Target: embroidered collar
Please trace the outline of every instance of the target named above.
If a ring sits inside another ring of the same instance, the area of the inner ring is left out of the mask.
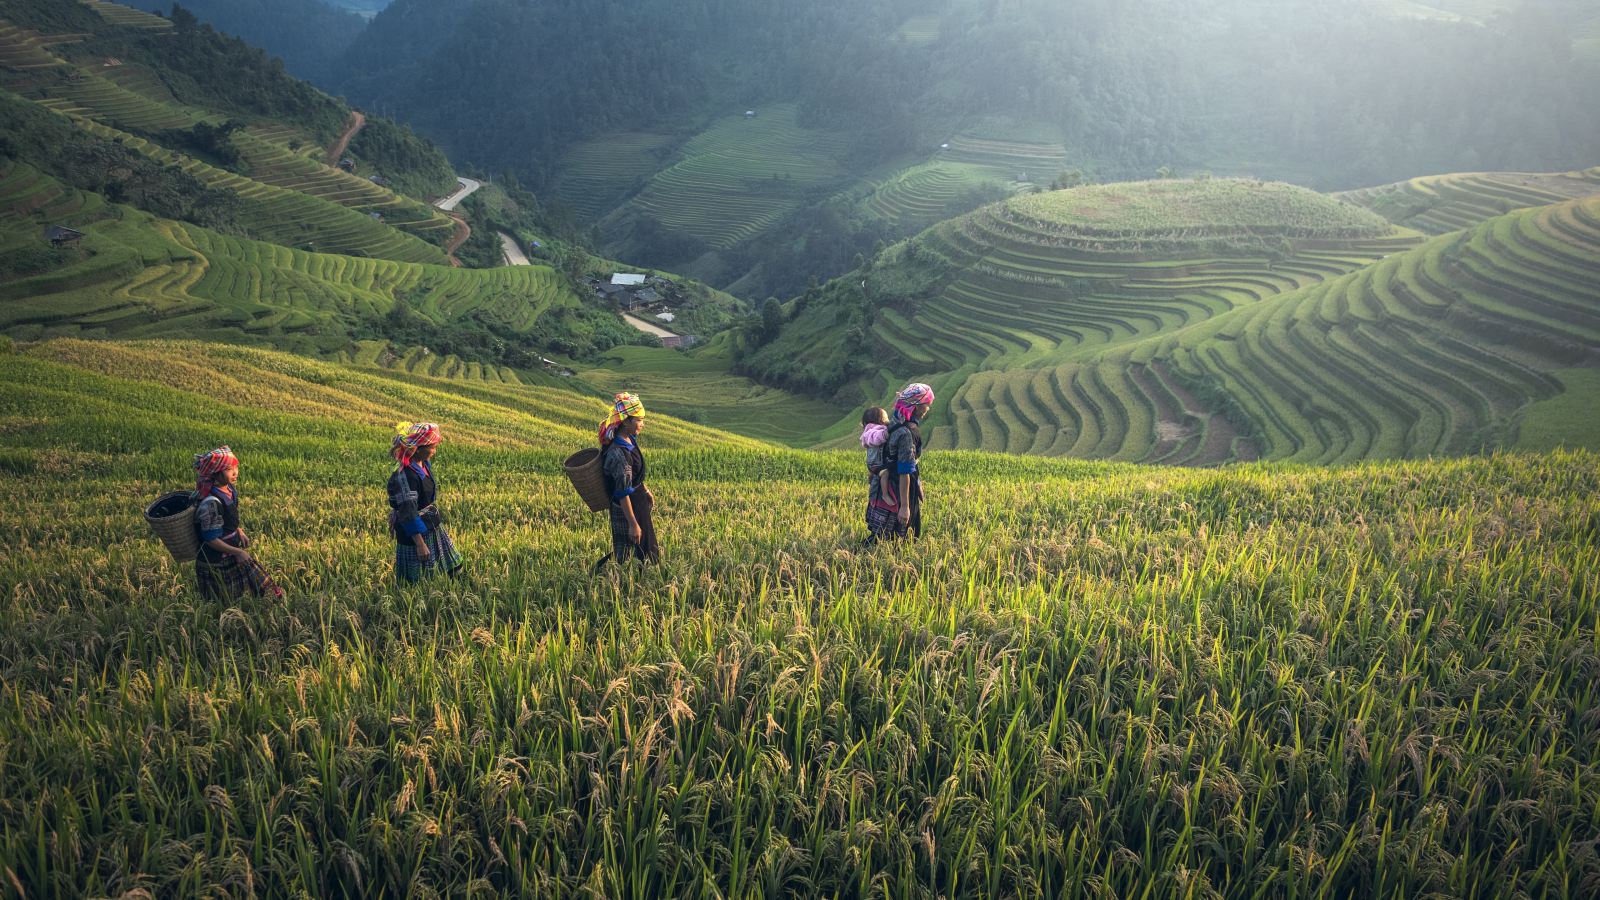
[[[426,478],[431,477],[431,470],[425,461],[408,462],[406,465],[420,476]]]
[[[231,486],[226,487],[213,484],[211,487],[211,494],[217,497],[224,502],[230,504],[237,503],[237,491]]]
[[[628,438],[618,433],[614,438],[612,442],[620,445],[629,450],[637,450],[637,444],[632,441]]]

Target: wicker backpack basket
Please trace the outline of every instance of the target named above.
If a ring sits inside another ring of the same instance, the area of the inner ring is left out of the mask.
[[[193,561],[198,554],[200,542],[195,529],[195,507],[190,503],[191,495],[188,491],[174,491],[162,495],[145,510],[145,518],[152,531],[162,542],[175,561],[182,563]]]
[[[602,454],[598,449],[590,448],[578,452],[568,457],[564,463],[564,471],[579,495],[584,501],[591,512],[599,512],[608,508],[610,504],[605,488],[604,477],[602,470]]]

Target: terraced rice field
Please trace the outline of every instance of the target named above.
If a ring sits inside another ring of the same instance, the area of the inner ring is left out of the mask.
[[[995,139],[969,135],[963,135],[950,139],[950,150],[940,150],[937,160],[983,167],[999,178],[1020,183],[1048,184],[1065,168],[1070,165],[1070,158],[1065,148],[1058,143],[1042,143]]]
[[[157,143],[81,118],[78,125],[94,135],[117,141],[156,160],[179,168],[211,187],[226,190],[241,198],[239,217],[258,239],[290,247],[406,262],[445,263],[445,255],[440,248],[356,210],[329,202],[299,191],[277,187],[209,165],[167,149]]]
[[[1600,197],[1510,213],[1389,257],[1347,276],[1252,303],[1203,324],[1113,351],[1096,359],[1042,370],[984,374],[971,380],[953,400],[952,445],[1156,462],[1211,462],[1260,456],[1324,464],[1363,459],[1451,455],[1518,445],[1518,417],[1532,404],[1562,395],[1567,386],[1553,373],[1600,360]]]
[[[1477,225],[1488,219],[1516,209],[1539,206],[1600,194],[1600,184],[1592,176],[1580,172],[1561,174],[1522,173],[1482,173],[1427,176],[1393,184],[1347,192],[1337,195],[1348,201],[1368,208],[1392,222],[1429,234],[1438,235]]]
[[[421,347],[406,348],[403,353],[395,351],[387,341],[358,341],[352,350],[331,354],[328,358],[332,361],[353,366],[406,372],[411,374],[436,378],[513,385],[523,384],[524,380],[511,368],[463,360],[452,354],[438,354]]]
[[[615,134],[576,145],[564,155],[554,193],[560,200],[586,219],[597,218],[641,188],[649,177],[661,169],[672,142],[670,136],[653,133],[631,132]]]
[[[93,9],[109,22],[118,26],[151,31],[166,31],[172,28],[171,22],[165,18],[107,0],[80,0],[83,4]]]
[[[938,221],[967,211],[959,207],[962,196],[985,187],[1003,185],[987,167],[944,161],[934,161],[904,170],[880,185],[863,201],[862,207],[871,216],[892,224],[903,232],[924,228]]]
[[[8,85],[19,82],[30,83],[27,76],[64,65],[64,61],[50,51],[50,47],[62,43],[69,43],[76,39],[69,36],[47,36],[15,25],[0,18],[0,72]]]
[[[799,127],[793,106],[764,107],[754,120],[735,115],[722,120],[683,146],[674,164],[655,175],[647,187],[621,210],[622,214],[651,217],[667,228],[691,234],[715,248],[727,248],[758,233],[798,207],[809,196],[824,194],[844,177],[837,158],[844,148],[843,136]]]
[[[30,222],[42,229],[48,224],[80,225],[93,219],[104,207],[104,202],[97,196],[65,187],[27,164],[0,161],[0,221]]]
[[[862,458],[768,448],[653,414],[645,433],[664,551],[661,566],[591,577],[588,566],[610,545],[603,518],[583,511],[558,467],[565,454],[590,444],[602,404],[565,392],[420,379],[217,345],[57,342],[0,353],[0,416],[11,542],[0,560],[0,747],[5,751],[0,862],[27,897],[194,896],[214,889],[261,896],[944,897],[1570,897],[1600,878],[1592,843],[1600,804],[1595,627],[1600,611],[1600,458],[1588,453],[1384,463],[1329,470],[1278,464],[1209,471],[955,453],[928,455],[929,531],[912,546],[861,547]],[[189,483],[190,455],[224,440],[242,456],[243,515],[257,554],[289,591],[284,601],[208,601],[145,531],[138,513],[157,494]],[[460,579],[395,587],[382,488],[394,420],[439,420],[441,505],[467,562]]]
[[[941,21],[938,16],[932,15],[910,17],[896,32],[896,38],[904,43],[915,46],[923,46],[934,43],[939,38],[941,31]]]
[[[893,249],[885,264],[890,271],[934,266],[946,272],[933,296],[917,305],[913,313],[886,309],[873,324],[876,336],[928,371],[950,371],[961,367],[1012,368],[1056,359],[1085,358],[1109,345],[1188,325],[1267,297],[1349,272],[1417,240],[1356,209],[1365,227],[1349,234],[1283,238],[1276,259],[1223,245],[1181,227],[1174,231],[1132,232],[1121,238],[1040,225],[1032,196],[1015,199],[936,226],[908,244]],[[1339,204],[1306,191],[1312,201],[1337,214]],[[1222,211],[1216,215],[1218,239],[1226,236]],[[1097,189],[1078,189],[1092,199]]]
[[[15,29],[0,31],[0,65],[6,53],[34,68],[67,67],[72,77],[41,82],[27,81],[28,68],[0,75],[0,82],[45,107],[69,116],[93,130],[89,122],[112,129],[119,140],[159,160],[181,166],[212,186],[235,192],[252,212],[252,225],[264,240],[405,261],[443,262],[445,253],[434,244],[441,244],[453,233],[454,222],[425,203],[400,196],[365,179],[319,163],[317,146],[306,136],[287,126],[264,123],[235,134],[234,141],[246,161],[248,176],[226,172],[144,139],[121,133],[130,128],[148,132],[187,128],[201,121],[220,123],[220,117],[178,104],[150,74],[135,67],[112,67],[92,71],[72,66],[39,50],[36,40]],[[351,211],[346,214],[261,188],[280,188]]]
[[[402,296],[416,314],[439,323],[473,315],[490,317],[502,327],[521,334],[535,334],[542,315],[553,306],[577,303],[554,270],[542,265],[473,270],[301,251],[136,215],[94,220],[95,197],[66,188],[25,166],[16,165],[0,181],[0,232],[8,243],[37,242],[37,229],[54,222],[78,223],[87,234],[84,257],[58,270],[0,285],[0,329],[24,339],[63,335],[89,337],[161,337],[181,335],[239,343],[265,344],[317,355],[351,354],[350,329],[362,321],[385,315]],[[419,369],[430,376],[470,374],[466,365],[435,358]]]

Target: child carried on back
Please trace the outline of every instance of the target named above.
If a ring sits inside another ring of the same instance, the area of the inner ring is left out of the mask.
[[[883,407],[871,407],[862,414],[861,444],[865,451],[869,485],[869,495],[865,519],[870,533],[866,543],[872,544],[880,537],[892,532],[898,510],[893,497],[891,474],[885,465],[884,455],[888,436],[889,414]]]

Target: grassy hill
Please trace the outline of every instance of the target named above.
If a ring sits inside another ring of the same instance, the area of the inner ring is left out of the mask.
[[[666,167],[652,174],[644,189],[599,224],[610,236],[604,248],[612,255],[630,256],[638,251],[646,236],[633,233],[642,228],[649,232],[648,245],[656,247],[665,231],[678,246],[662,261],[684,269],[703,253],[727,249],[779,221],[807,199],[836,190],[845,174],[839,160],[844,147],[840,136],[800,125],[795,107],[784,105],[763,109],[752,119],[740,114],[720,118],[680,148]],[[596,164],[592,162],[577,165],[580,178]]]
[[[1417,232],[1391,226],[1357,206],[1288,186],[1220,180],[1101,186],[1019,197],[934,227],[913,240],[889,248],[861,272],[797,299],[781,337],[742,360],[743,371],[855,404],[882,403],[894,387],[915,376],[934,384],[942,399],[933,418],[932,446],[1192,465],[1265,457],[1319,462],[1464,453],[1497,447],[1600,446],[1589,375],[1600,362],[1594,286],[1600,252],[1600,182],[1592,171],[1557,175],[1447,175],[1343,196],[1428,232],[1475,220],[1483,224],[1420,244]],[[845,443],[843,424],[823,434]]]
[[[1325,463],[1375,458],[1453,454],[1520,445],[1519,424],[1524,412],[1535,416],[1528,443],[1548,445],[1531,404],[1556,402],[1573,418],[1559,438],[1570,446],[1600,446],[1596,400],[1583,373],[1600,363],[1600,311],[1595,288],[1600,262],[1600,197],[1520,211],[1386,258],[1351,275],[1263,300],[1199,324],[1074,364],[974,376],[951,401],[952,427],[940,439],[952,445],[1160,462],[1211,462],[1259,455]],[[1576,369],[1566,381],[1557,373]]]
[[[585,571],[608,540],[556,469],[561,454],[588,441],[596,404],[555,390],[487,388],[338,366],[257,350],[196,344],[47,342],[0,353],[0,420],[12,534],[0,562],[1,868],[29,896],[192,893],[206,884],[267,895],[396,895],[470,890],[531,895],[941,894],[946,896],[1561,895],[1600,876],[1587,846],[1600,805],[1594,689],[1600,458],[1569,454],[1380,464],[1336,469],[1249,465],[1220,472],[945,452],[929,455],[930,533],[910,551],[859,549],[860,457],[777,450],[655,417],[648,434],[666,558],[660,569],[593,580]],[[150,497],[188,482],[188,454],[226,440],[242,453],[246,525],[291,594],[284,603],[213,604],[199,599],[137,518]],[[437,416],[448,438],[438,462],[445,509],[469,565],[461,581],[402,590],[391,586],[382,489],[390,422]]]
[[[490,364],[498,379],[540,368],[533,349],[591,352],[631,338],[615,316],[578,297],[565,278],[546,265],[476,270],[300,251],[160,218],[63,185],[28,165],[0,160],[0,255],[6,277],[0,279],[0,330],[24,340],[46,336],[119,337],[193,337],[266,346],[317,355],[350,355],[375,342],[408,348],[455,369],[471,369],[456,356]],[[87,234],[79,244],[57,252],[40,239],[49,224],[67,224]],[[400,361],[394,354],[372,350],[373,360]]]
[[[1525,173],[1472,173],[1425,176],[1398,183],[1346,192],[1336,196],[1370,209],[1394,223],[1436,235],[1474,226],[1492,217],[1518,209],[1553,204],[1600,193],[1600,167],[1589,170],[1559,174]]]
[[[941,224],[882,253],[865,273],[841,279],[815,297],[802,298],[783,336],[746,360],[744,365],[762,378],[867,401],[914,372],[953,384],[978,369],[1014,367],[1088,355],[1105,347],[1204,319],[1275,293],[1348,272],[1417,239],[1366,212],[1303,189],[1256,182],[1214,180],[1129,183],[1018,197]]]

